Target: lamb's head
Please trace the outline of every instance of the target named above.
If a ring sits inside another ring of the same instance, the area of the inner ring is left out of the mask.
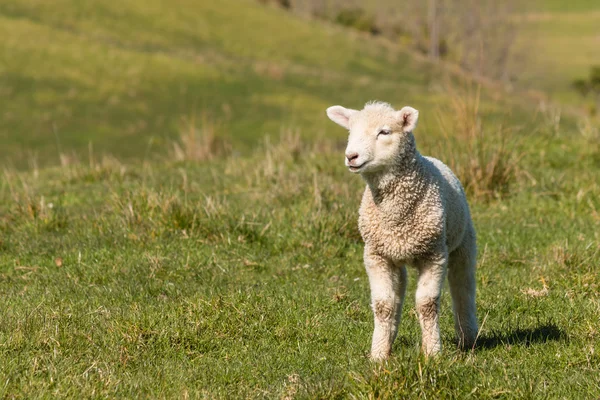
[[[327,109],[327,114],[330,119],[350,131],[347,145],[345,164],[351,172],[365,174],[385,171],[391,166],[396,165],[403,159],[414,154],[415,150],[415,141],[412,133],[418,120],[418,111],[411,107],[405,107],[398,111],[394,110],[388,103],[372,102],[366,104],[362,111],[345,108],[341,106],[332,106]]]

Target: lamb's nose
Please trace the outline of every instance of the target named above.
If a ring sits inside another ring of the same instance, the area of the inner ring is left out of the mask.
[[[359,157],[358,153],[352,152],[354,153],[346,153],[346,158],[347,158],[349,162],[351,162]]]

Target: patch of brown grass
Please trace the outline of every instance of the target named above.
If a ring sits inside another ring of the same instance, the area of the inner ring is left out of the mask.
[[[519,149],[517,140],[514,136],[514,128],[501,125],[490,128],[484,127],[481,115],[481,89],[480,85],[467,84],[463,89],[457,89],[453,86],[448,86],[447,91],[450,95],[450,101],[448,106],[438,112],[439,123],[446,139],[444,148],[440,149],[452,170],[456,173],[468,194],[474,198],[487,200],[504,197],[509,194],[517,172],[522,154]]]
[[[182,127],[179,140],[173,143],[171,155],[176,161],[207,161],[219,157],[228,156],[232,150],[231,142],[219,133],[221,126],[210,118],[205,114],[203,114],[199,124],[196,120],[196,116],[186,117],[182,119]]]

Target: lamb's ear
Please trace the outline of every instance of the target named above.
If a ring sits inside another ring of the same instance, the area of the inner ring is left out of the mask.
[[[328,117],[334,122],[347,129],[349,129],[349,119],[354,113],[358,112],[357,110],[349,109],[343,107],[338,105],[327,108],[327,113]]]
[[[419,113],[417,109],[407,106],[400,109],[402,110],[397,111],[398,118],[402,124],[402,128],[404,132],[411,132],[415,129],[418,119]]]

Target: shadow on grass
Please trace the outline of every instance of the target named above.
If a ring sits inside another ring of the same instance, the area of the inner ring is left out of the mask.
[[[560,329],[557,325],[550,323],[533,328],[521,329],[516,329],[510,332],[505,333],[499,332],[495,332],[479,338],[474,349],[491,349],[499,346],[508,345],[524,346],[527,347],[539,343],[545,343],[551,341],[557,341],[566,339],[567,337],[564,331]]]

